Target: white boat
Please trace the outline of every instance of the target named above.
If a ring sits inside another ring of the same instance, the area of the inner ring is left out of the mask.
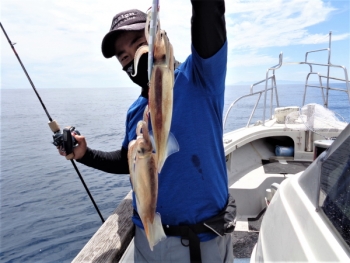
[[[237,220],[234,234],[234,253],[236,258],[244,258],[253,262],[268,262],[299,261],[314,262],[319,261],[350,262],[350,175],[348,174],[341,190],[347,189],[347,195],[340,193],[343,202],[339,212],[341,216],[335,225],[325,209],[326,204],[330,207],[333,201],[339,201],[331,180],[345,177],[341,166],[346,164],[346,157],[342,159],[338,156],[350,156],[350,126],[337,118],[327,110],[329,91],[334,90],[341,92],[350,99],[350,85],[346,68],[330,63],[331,45],[331,32],[330,35],[329,48],[307,52],[304,61],[293,64],[305,64],[311,66],[306,78],[303,106],[307,88],[319,88],[322,93],[324,105],[310,104],[300,107],[292,105],[283,108],[279,105],[275,71],[289,63],[283,63],[283,55],[279,54],[279,64],[267,70],[265,79],[252,85],[249,93],[232,103],[225,116],[224,126],[232,108],[237,101],[253,96],[259,97],[254,107],[245,127],[225,133],[223,137],[228,175],[229,191],[236,200],[237,208]],[[72,262],[133,262],[133,236],[131,193],[123,201]],[[308,62],[308,53],[328,51],[328,63],[323,64]],[[263,98],[262,119],[252,125],[251,122],[261,98]],[[338,173],[325,174],[324,168],[330,160],[339,160],[339,168],[335,164],[334,169]],[[328,74],[333,66],[344,72],[344,78],[334,78]],[[325,66],[328,70],[326,76],[313,71],[313,66]],[[345,83],[345,89],[331,87],[332,80]],[[310,84],[309,79],[313,75],[318,75],[319,85]],[[266,105],[268,92],[270,96],[270,106]],[[264,85],[261,90],[255,91],[260,84]],[[270,112],[267,118],[266,112],[269,107]],[[338,229],[343,229],[345,233],[340,233]],[[273,104],[278,105],[274,110]],[[320,154],[319,159],[313,160]]]
[[[229,132],[224,135],[224,141],[230,193],[236,199],[238,216],[234,236],[234,255],[243,258],[250,257],[251,250],[258,238],[258,244],[251,258],[251,262],[316,262],[320,261],[343,262],[350,262],[350,240],[346,245],[343,239],[330,223],[326,223],[327,217],[319,200],[328,195],[320,187],[320,167],[324,162],[313,162],[315,157],[333,142],[348,124],[337,119],[332,112],[327,110],[329,90],[336,90],[343,93],[350,101],[350,87],[346,68],[329,63],[322,64],[308,62],[308,54],[312,52],[328,51],[330,60],[331,43],[327,49],[312,51],[306,53],[304,62],[294,63],[283,63],[281,53],[279,64],[267,70],[266,79],[251,86],[251,93],[236,100],[230,107],[225,117],[225,122],[232,106],[241,99],[252,96],[264,97],[262,120],[250,126],[250,121],[256,108],[256,104],[246,127]],[[284,107],[278,107],[278,101],[275,71],[281,67],[290,64],[305,64],[310,66],[310,71],[307,75],[302,103],[303,107],[292,106]],[[306,93],[308,87],[319,88],[322,92],[324,106],[312,104],[304,105]],[[328,68],[335,67],[343,70],[344,78],[340,79],[327,75],[322,75],[312,70],[315,65]],[[348,230],[347,239],[350,235],[350,180],[348,180],[348,190],[346,204],[342,209],[347,209],[347,214],[340,219],[345,221],[340,225]],[[270,106],[270,117],[265,119],[266,101],[267,90],[272,96],[275,92],[277,107],[274,112]],[[342,90],[330,87],[330,80],[344,81],[346,88]],[[319,81],[318,85],[308,83],[311,75],[317,75]],[[255,92],[254,87],[261,83],[265,84],[265,89]],[[343,134],[343,138],[350,136],[348,126],[347,133]],[[350,157],[350,144],[345,150]],[[272,83],[269,88],[267,82]]]
[[[321,154],[305,171],[290,176],[280,184],[276,184],[276,191],[271,199],[261,224],[258,242],[253,251],[250,262],[350,262],[350,126],[349,124],[328,149]]]

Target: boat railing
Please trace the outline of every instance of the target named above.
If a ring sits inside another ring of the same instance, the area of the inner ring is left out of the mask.
[[[254,115],[257,107],[260,101],[262,94],[264,94],[263,118],[263,126],[265,123],[266,99],[268,90],[269,91],[271,91],[271,95],[270,112],[272,117],[273,95],[273,91],[275,90],[276,101],[277,107],[279,107],[279,103],[277,89],[275,74],[275,70],[279,69],[282,66],[283,62],[283,53],[281,52],[279,56],[279,63],[271,68],[267,69],[266,74],[266,78],[262,80],[251,85],[250,89],[250,93],[242,96],[237,99],[232,103],[230,105],[225,115],[224,120],[223,126],[225,127],[228,115],[235,104],[242,99],[245,98],[257,95],[258,94],[259,95],[257,100],[251,113],[246,126],[247,127],[249,126]],[[254,87],[260,84],[265,82],[265,89],[258,91],[254,92]],[[270,79],[271,81],[271,85],[268,89],[268,83]],[[270,72],[272,72],[272,76],[269,76]]]
[[[301,106],[305,105],[305,102],[307,90],[308,87],[319,88],[321,89],[322,96],[324,107],[328,108],[328,104],[329,92],[331,90],[344,92],[348,94],[349,102],[350,100],[350,85],[347,70],[345,66],[337,65],[331,63],[331,36],[332,32],[329,32],[329,47],[324,49],[314,50],[306,52],[304,62],[292,62],[282,63],[284,54],[280,53],[279,58],[279,64],[268,69],[267,70],[265,79],[255,83],[251,85],[250,90],[250,94],[244,95],[235,100],[229,107],[225,114],[223,126],[225,128],[228,116],[231,110],[235,104],[239,101],[244,98],[250,97],[259,94],[258,98],[251,113],[246,126],[248,128],[254,115],[262,94],[264,94],[263,117],[262,121],[262,125],[265,125],[266,115],[266,104],[267,92],[271,90],[270,111],[270,115],[272,118],[273,96],[274,89],[276,96],[276,104],[279,108],[279,103],[276,83],[275,70],[279,69],[283,65],[299,64],[300,65],[308,65],[310,68],[310,72],[306,75],[305,87],[303,97],[303,101]],[[323,51],[328,51],[328,63],[324,64],[320,63],[308,62],[308,54],[316,52],[321,52]],[[343,69],[344,74],[344,78],[338,78],[330,76],[330,68],[338,68]],[[346,83],[346,89],[331,87],[329,81],[334,80],[340,81]],[[313,66],[320,66],[327,67],[327,75],[319,74],[321,73],[313,71]],[[319,85],[314,85],[309,83],[309,79],[311,75],[317,75],[318,79]],[[253,88],[261,83],[265,83],[265,88],[266,89],[254,92]],[[326,85],[327,86],[323,85],[322,79],[326,79]],[[268,81],[271,80],[271,87],[268,88]],[[272,72],[272,76],[268,76],[270,72]],[[326,90],[326,95],[324,91],[324,90]]]
[[[133,210],[132,201],[132,191],[130,191],[114,211],[97,231],[89,241],[82,249],[77,256],[73,259],[72,263],[84,263],[88,262],[101,263],[106,263],[119,262],[130,243],[134,235],[134,225],[132,221]]]
[[[331,90],[344,92],[348,94],[349,102],[350,100],[350,86],[346,67],[340,65],[336,65],[331,63],[331,40],[332,32],[329,32],[329,47],[324,49],[314,50],[306,52],[305,57],[305,62],[285,63],[286,64],[302,64],[310,66],[310,71],[307,76],[306,79],[302,105],[305,105],[305,101],[306,97],[307,87],[320,88],[321,90],[324,107],[328,108],[328,104],[329,92]],[[308,62],[308,54],[318,52],[322,52],[327,50],[328,54],[328,62],[327,64]],[[338,78],[330,76],[330,68],[338,68],[343,69],[344,78]],[[341,82],[345,82],[346,86],[346,89],[343,89],[331,87],[329,81],[332,80],[336,80]],[[327,67],[327,75],[323,75],[313,70],[313,66]],[[319,85],[315,85],[309,84],[309,77],[312,75],[317,75],[318,79]],[[325,77],[326,81],[326,86],[324,86],[322,81]],[[324,94],[324,90],[326,90],[326,95]]]

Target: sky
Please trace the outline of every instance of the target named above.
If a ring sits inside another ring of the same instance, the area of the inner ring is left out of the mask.
[[[46,88],[64,88],[129,87],[134,85],[122,70],[116,58],[105,59],[101,52],[101,43],[104,36],[109,30],[113,15],[122,11],[135,8],[145,11],[151,6],[152,0],[98,0],[73,1],[69,0],[1,0],[1,22],[12,42],[16,43],[15,48],[37,89]],[[277,81],[304,81],[309,68],[305,65],[289,66],[287,62],[305,61],[305,51],[327,48],[329,43],[329,32],[332,31],[332,63],[350,68],[350,0],[344,0],[226,0],[226,15],[225,13],[228,41],[228,57],[226,85],[252,83],[264,79],[268,68],[278,64],[279,53],[283,52],[283,65],[276,73]],[[161,27],[166,31],[173,46],[176,59],[183,62],[190,53],[191,43],[190,29],[191,5],[190,0],[160,0],[160,17]],[[1,31],[1,89],[18,88],[31,88],[29,83],[3,33]],[[327,63],[328,53],[323,51],[309,54],[308,62]],[[334,76],[344,78],[344,72],[338,69],[330,71]],[[325,68],[315,69],[323,74]]]

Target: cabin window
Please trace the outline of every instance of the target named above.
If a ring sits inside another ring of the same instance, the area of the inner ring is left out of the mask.
[[[320,206],[330,221],[348,245],[350,248],[350,173],[350,156],[349,152],[350,146],[350,136],[341,146],[327,158],[322,165],[321,170]]]

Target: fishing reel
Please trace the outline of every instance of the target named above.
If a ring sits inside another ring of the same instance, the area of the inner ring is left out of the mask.
[[[79,135],[80,135],[79,131],[75,130],[75,127],[71,126],[71,127],[64,128],[62,134],[61,132],[57,124],[56,124],[58,129],[54,132],[53,137],[53,142],[52,142],[56,147],[60,147],[60,149],[66,153],[66,159],[69,160],[74,158],[73,148],[77,145],[77,142],[72,134],[73,133]]]

